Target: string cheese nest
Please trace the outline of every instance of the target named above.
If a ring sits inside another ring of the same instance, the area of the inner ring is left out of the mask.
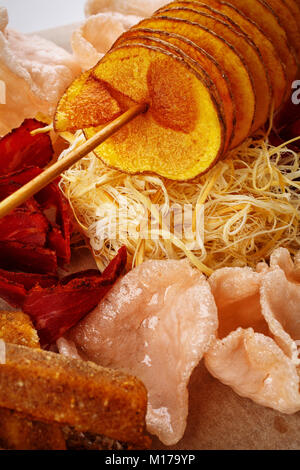
[[[187,257],[193,265],[209,276],[216,269],[227,266],[255,266],[258,262],[267,258],[274,249],[280,246],[287,247],[291,253],[297,253],[300,245],[299,227],[300,185],[299,154],[287,148],[287,143],[277,148],[271,145],[266,134],[262,133],[248,139],[239,147],[228,154],[228,158],[219,162],[210,172],[189,182],[178,182],[151,175],[128,175],[107,167],[92,153],[84,158],[62,176],[61,186],[71,205],[82,230],[89,240],[101,269],[113,258],[120,246],[126,245],[134,267],[147,259],[181,259]],[[196,241],[191,239],[190,231],[177,233],[173,223],[167,224],[163,221],[174,206],[179,212],[188,206],[192,210],[188,212],[190,225],[196,232]],[[83,134],[79,130],[73,138],[70,133],[63,136],[73,142],[70,148],[74,148],[85,140]],[[149,227],[151,220],[158,223],[145,240],[145,227]]]

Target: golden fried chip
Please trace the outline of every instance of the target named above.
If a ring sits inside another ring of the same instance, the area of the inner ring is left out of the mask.
[[[253,121],[255,106],[255,99],[251,79],[246,65],[243,60],[224,39],[219,37],[214,33],[206,28],[183,19],[171,18],[166,17],[164,18],[155,17],[141,21],[134,29],[141,28],[149,28],[170,33],[174,33],[182,36],[192,41],[197,45],[202,48],[218,62],[228,77],[232,86],[233,97],[236,108],[236,116],[237,120],[235,134],[231,146],[232,149],[238,145],[249,135]]]
[[[170,17],[180,18],[195,22],[202,26],[204,26],[213,31],[220,37],[224,38],[229,44],[231,44],[240,56],[244,58],[253,82],[256,101],[256,105],[254,119],[251,130],[253,132],[263,125],[266,121],[269,115],[271,100],[271,88],[265,66],[259,51],[254,44],[242,31],[238,32],[227,22],[207,13],[207,9],[200,6],[193,6],[193,8],[175,6],[181,4],[176,2],[162,9],[156,14],[157,16],[166,15]]]
[[[287,40],[287,36],[285,31],[279,23],[277,17],[267,4],[263,1],[257,0],[230,0],[230,4],[234,5],[250,19],[256,23],[265,33],[267,37],[271,40],[280,58],[285,65],[288,82],[288,93],[290,93],[290,85],[295,79],[297,71],[297,62],[290,45]]]
[[[234,6],[222,0],[203,0],[203,2],[199,2],[202,6],[206,5],[206,8],[214,11],[216,10],[226,16],[230,20],[230,24],[234,27],[239,26],[246,35],[251,38],[259,50],[266,66],[273,92],[274,104],[275,109],[281,106],[282,103],[287,90],[287,79],[284,65],[280,59],[274,46],[260,27]],[[186,2],[186,4],[196,5],[198,2],[194,1]]]
[[[149,47],[145,45],[119,47],[108,53],[90,73],[90,78],[109,88],[110,92],[113,96],[125,95],[129,101],[149,103],[149,109],[147,113],[138,117],[101,145],[95,152],[107,165],[129,173],[138,173],[150,171],[174,180],[187,180],[207,171],[223,153],[225,140],[225,129],[221,114],[216,101],[208,85],[199,74],[182,59],[160,48]],[[97,130],[94,122],[90,122],[85,134],[90,138]],[[58,109],[63,112],[68,98],[68,93],[60,103]],[[101,109],[101,100],[96,104]],[[85,73],[83,78],[87,80]],[[84,80],[79,79],[80,84]]]
[[[73,82],[61,99],[57,108],[54,121],[54,125],[57,132],[61,132],[67,130],[71,131],[90,126],[98,126],[112,120],[121,114],[121,109],[118,103],[111,94],[106,84],[98,81],[95,77],[91,76],[89,72],[85,72],[77,79]]]
[[[235,108],[232,97],[229,81],[222,70],[214,60],[200,48],[184,38],[169,33],[165,33],[148,29],[139,29],[129,31],[120,37],[115,46],[120,44],[141,43],[160,47],[182,57],[187,61],[190,66],[195,67],[198,72],[202,75],[204,74],[206,80],[210,82],[210,86],[221,109],[225,124],[226,129],[225,150],[229,148],[234,134],[233,134],[236,124]],[[194,59],[191,62],[190,58]]]
[[[273,11],[277,16],[279,22],[284,29],[286,33],[289,42],[294,48],[298,55],[300,51],[300,33],[299,26],[292,12],[284,1],[278,0],[266,0],[266,2]]]

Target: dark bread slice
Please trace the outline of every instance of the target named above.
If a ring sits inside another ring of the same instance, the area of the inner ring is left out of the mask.
[[[5,449],[16,450],[66,450],[66,443],[64,435],[59,425],[55,424],[43,423],[29,419],[13,410],[0,408],[0,446]],[[29,317],[22,312],[12,312],[0,311],[0,338],[6,342],[26,346],[32,348],[40,348],[39,339],[36,331]]]
[[[94,436],[101,435],[121,442],[128,443],[128,448],[148,448],[151,442],[145,431],[145,418],[147,407],[147,392],[143,384],[137,379],[121,372],[102,368],[92,363],[64,357],[58,354],[11,344],[6,344],[6,363],[0,366],[0,407],[16,411],[25,415],[30,419],[47,423],[55,423],[69,426],[78,432],[87,433]]]
[[[36,421],[32,421],[25,416],[12,410],[1,408],[0,413],[0,447],[5,449],[14,450],[66,450],[66,443],[65,438],[60,426],[56,424],[43,423]]]

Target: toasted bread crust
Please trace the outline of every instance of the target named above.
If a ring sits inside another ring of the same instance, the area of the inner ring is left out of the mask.
[[[36,331],[34,328],[29,316],[21,312],[10,312],[0,311],[0,338],[9,343],[22,345],[31,348],[40,348],[39,339]]]
[[[12,450],[66,450],[65,438],[59,425],[55,424],[42,423],[37,421],[33,421],[13,410],[9,410],[4,408],[0,408],[0,447]],[[37,333],[33,326],[29,317],[22,312],[10,312],[0,311],[0,338],[9,343],[23,345],[33,348],[38,348],[40,347]]]
[[[13,450],[66,450],[66,444],[63,434],[59,425],[55,424],[50,425],[48,424],[30,420],[26,417],[12,410],[2,408],[0,411],[0,446],[3,448]]]
[[[60,355],[44,351],[11,344],[6,344],[6,364],[0,366],[0,407],[13,409],[35,420],[69,425],[82,432],[88,431],[93,434],[102,435],[124,442],[128,442],[140,447],[147,448],[150,444],[150,440],[145,434],[145,416],[147,408],[147,392],[143,384],[137,379],[121,372],[108,370],[91,363],[73,359],[66,358]]]

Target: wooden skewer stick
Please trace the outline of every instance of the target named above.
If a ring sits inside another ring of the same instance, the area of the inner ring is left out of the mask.
[[[148,104],[139,104],[134,106],[113,121],[103,128],[83,144],[71,152],[64,158],[58,161],[47,169],[42,173],[5,199],[0,204],[0,219],[7,215],[11,211],[22,204],[28,199],[45,187],[65,171],[97,147],[112,135],[138,115],[146,112],[148,108]]]

